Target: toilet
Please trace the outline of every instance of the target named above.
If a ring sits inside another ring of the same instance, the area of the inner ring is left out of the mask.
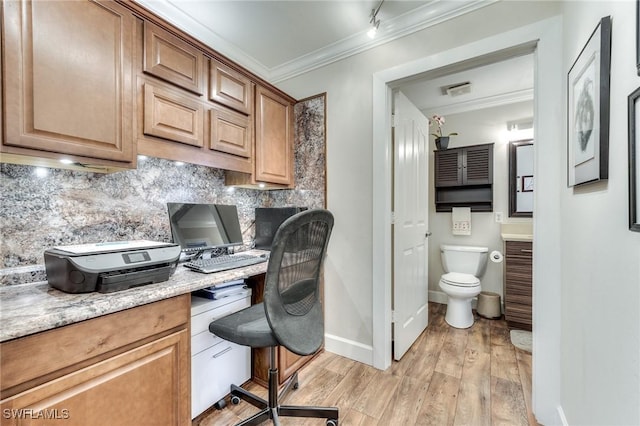
[[[488,256],[488,247],[482,247],[451,245],[441,245],[441,252],[442,264],[445,272],[441,277],[439,285],[442,290],[448,297],[448,302],[445,319],[448,324],[456,328],[467,328],[473,326],[474,320],[470,301],[481,292],[481,283],[479,278],[483,275],[486,269]]]

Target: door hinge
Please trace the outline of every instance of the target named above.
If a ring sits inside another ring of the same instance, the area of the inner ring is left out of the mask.
[[[396,323],[396,313],[393,309],[391,312],[391,321],[392,323]]]
[[[396,114],[392,114],[391,121],[391,126],[395,128],[398,124],[398,116]]]
[[[391,213],[391,223],[392,225],[395,224],[395,213],[393,210]]]

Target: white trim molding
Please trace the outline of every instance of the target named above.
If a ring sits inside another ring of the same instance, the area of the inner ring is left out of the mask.
[[[326,351],[339,354],[342,356],[346,357],[368,365],[372,365],[373,353],[373,347],[369,345],[365,345],[361,343],[330,334],[325,334],[325,342],[324,347]]]

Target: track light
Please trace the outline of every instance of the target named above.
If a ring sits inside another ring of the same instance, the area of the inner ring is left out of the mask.
[[[380,19],[377,19],[377,15],[384,1],[385,0],[381,0],[380,3],[376,9],[372,9],[370,17],[370,21],[371,26],[367,34],[372,40],[375,36],[379,27],[380,23]]]

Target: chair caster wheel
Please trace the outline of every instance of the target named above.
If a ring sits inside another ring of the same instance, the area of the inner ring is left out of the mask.
[[[337,426],[338,424],[338,420],[336,419],[330,419],[326,421],[326,425],[329,426]]]
[[[231,397],[231,400],[232,404],[237,405],[239,404],[241,399],[237,396],[235,396],[235,395]]]
[[[214,407],[218,410],[222,410],[226,405],[226,401],[223,399],[220,400],[214,404]]]

